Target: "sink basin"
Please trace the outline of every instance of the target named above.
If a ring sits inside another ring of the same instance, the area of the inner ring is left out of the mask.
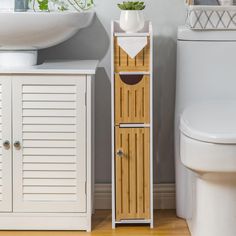
[[[8,66],[12,67],[21,66],[31,66],[37,64],[37,50],[53,46],[58,44],[72,37],[79,29],[87,27],[92,21],[94,13],[92,12],[49,12],[0,12],[0,66]]]

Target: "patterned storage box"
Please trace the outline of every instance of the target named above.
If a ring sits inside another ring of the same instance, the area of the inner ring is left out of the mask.
[[[188,24],[192,30],[236,30],[236,6],[211,6],[205,5],[207,6],[199,5],[191,5],[187,6],[187,17],[186,24]]]

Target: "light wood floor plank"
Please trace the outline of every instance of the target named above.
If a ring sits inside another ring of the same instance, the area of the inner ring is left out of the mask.
[[[190,236],[189,230],[185,221],[176,217],[174,210],[164,210],[156,211],[154,215],[155,215],[155,228],[151,229],[147,226],[120,226],[115,229],[111,229],[111,211],[104,210],[100,210],[96,212],[93,218],[93,230],[91,233],[75,231],[0,231],[0,236],[91,236],[111,236],[109,235],[116,236],[150,236],[148,235],[157,236]]]

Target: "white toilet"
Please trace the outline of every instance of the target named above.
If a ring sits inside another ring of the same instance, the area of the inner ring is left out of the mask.
[[[177,214],[181,217],[186,218],[191,232],[192,236],[236,236],[236,32],[233,31],[203,32],[192,31],[185,27],[180,27],[178,33],[177,78],[175,133],[176,185],[177,209]]]

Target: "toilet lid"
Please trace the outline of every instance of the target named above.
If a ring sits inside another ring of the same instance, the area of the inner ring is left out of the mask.
[[[196,104],[186,108],[181,117],[180,124],[180,129],[182,133],[191,138],[196,139],[200,141],[215,143],[236,144],[236,99],[235,101],[211,102]]]

